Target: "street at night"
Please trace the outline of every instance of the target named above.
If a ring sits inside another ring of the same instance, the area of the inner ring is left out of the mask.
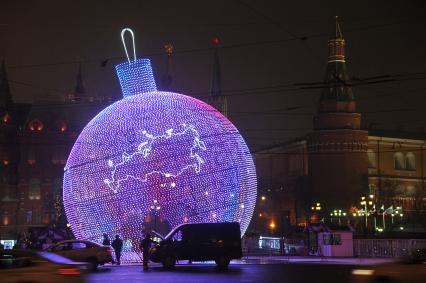
[[[426,41],[426,1],[346,0],[321,1],[243,0],[131,0],[107,1],[1,0],[0,5],[0,283],[209,282],[319,282],[397,282],[422,283],[426,277]]]
[[[97,272],[90,274],[87,278],[88,282],[92,283],[125,282],[129,283],[144,282],[154,283],[163,282],[175,282],[179,283],[192,282],[201,282],[205,283],[220,282],[284,282],[288,283],[299,282],[337,282],[357,282],[351,274],[352,270],[360,267],[353,265],[331,264],[315,264],[289,263],[281,261],[271,261],[266,259],[262,261],[251,261],[247,262],[231,263],[228,269],[223,271],[217,269],[214,263],[177,265],[174,270],[165,270],[160,266],[154,265],[147,271],[143,271],[141,265],[117,266],[100,268]]]

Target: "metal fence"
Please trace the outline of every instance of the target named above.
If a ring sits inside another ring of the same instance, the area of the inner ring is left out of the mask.
[[[422,248],[426,248],[426,239],[354,239],[354,256],[367,257],[403,257],[410,256],[414,250]]]
[[[392,257],[396,258],[409,256],[417,249],[426,248],[426,239],[353,239],[354,256],[361,257]],[[307,242],[299,239],[294,240],[279,238],[271,238],[265,237],[263,238],[243,238],[243,253],[245,256],[254,255],[287,255],[304,256],[308,255],[319,256],[323,253],[319,251],[308,252]]]

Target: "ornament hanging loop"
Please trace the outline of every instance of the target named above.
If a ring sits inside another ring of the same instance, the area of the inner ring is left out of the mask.
[[[129,56],[126,46],[125,40],[124,39],[124,35],[126,31],[130,32],[132,39],[133,45],[133,49],[134,57],[133,62],[136,62],[136,51],[135,44],[134,35],[133,31],[129,28],[123,28],[121,32],[121,37],[124,48],[128,62],[130,63],[128,64],[132,63]]]

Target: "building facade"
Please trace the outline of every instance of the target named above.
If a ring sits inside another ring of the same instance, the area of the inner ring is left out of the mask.
[[[102,99],[90,96],[85,92],[80,65],[77,77],[77,82],[74,93],[66,96],[62,102],[41,102],[32,104],[14,103],[11,95],[4,61],[0,74],[0,221],[0,240],[15,240],[27,233],[29,229],[43,227],[50,225],[65,225],[66,221],[62,208],[62,187],[63,169],[68,157],[69,152],[84,125],[102,109],[111,103],[110,99]]]
[[[426,207],[425,190],[425,153],[426,135],[422,134],[380,132],[376,130],[368,131],[361,128],[361,114],[356,111],[356,100],[351,88],[345,63],[345,43],[339,24],[336,19],[336,32],[334,37],[328,41],[329,53],[324,82],[320,87],[321,93],[317,114],[313,117],[313,130],[304,137],[257,151],[254,155],[259,181],[259,196],[257,210],[250,230],[257,234],[261,233],[280,234],[288,232],[288,227],[305,225],[310,222],[337,220],[354,223],[363,221],[366,215],[365,225],[369,227],[368,217],[384,216],[381,225],[385,227],[387,217],[392,218],[389,225],[396,223],[393,217],[403,214],[405,222],[421,222]]]

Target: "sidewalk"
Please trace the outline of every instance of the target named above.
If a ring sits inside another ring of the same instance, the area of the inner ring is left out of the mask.
[[[358,258],[334,257],[318,257],[310,256],[312,257],[294,256],[245,256],[239,261],[248,263],[251,262],[257,262],[264,263],[278,261],[282,262],[297,263],[307,263],[330,264],[339,264],[362,265],[374,265],[393,262],[397,260],[393,258]]]
[[[389,258],[354,258],[332,257],[312,257],[290,256],[245,256],[240,260],[232,260],[230,265],[249,264],[265,264],[288,263],[298,263],[321,264],[331,264],[354,265],[375,265],[393,262],[397,259]],[[204,262],[194,262],[190,265],[196,265],[215,264],[214,261],[208,261]],[[189,265],[188,260],[183,260],[179,262],[178,261],[177,265]],[[137,265],[141,265],[141,263],[135,263],[123,263],[121,266]],[[151,262],[149,266],[161,266],[161,264]],[[107,264],[106,267],[120,267],[120,266]]]

